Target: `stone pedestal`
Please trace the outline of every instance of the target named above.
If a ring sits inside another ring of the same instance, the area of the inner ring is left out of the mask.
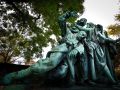
[[[69,87],[54,87],[46,86],[42,87],[38,85],[35,84],[31,85],[23,85],[19,84],[21,85],[14,85],[2,86],[1,84],[0,89],[1,90],[120,90],[120,87],[116,87],[106,86],[77,86],[77,85]]]

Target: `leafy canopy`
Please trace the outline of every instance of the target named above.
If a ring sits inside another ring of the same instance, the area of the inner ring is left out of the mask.
[[[66,11],[76,11],[81,14],[85,11],[84,10],[83,4],[84,0],[46,0],[48,1],[42,0],[12,0],[6,1],[8,0],[4,0],[0,2],[0,17],[1,15],[0,22],[0,57],[2,57],[4,58],[4,62],[10,62],[12,57],[23,57],[28,61],[35,57],[40,57],[42,52],[42,48],[45,47],[50,43],[54,46],[56,41],[55,40],[54,38],[51,38],[51,35],[55,35],[58,41],[60,37],[60,32],[59,27],[57,21],[59,15]],[[73,20],[74,19],[70,20],[73,21]]]

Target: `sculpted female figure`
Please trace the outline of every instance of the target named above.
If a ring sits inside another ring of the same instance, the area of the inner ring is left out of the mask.
[[[104,53],[104,49],[102,45],[101,47],[101,43],[105,44],[105,42],[117,42],[113,40],[104,36],[102,33],[103,32],[101,26],[99,25],[97,25],[95,29],[95,35],[96,33],[94,41],[95,42],[97,47],[96,46],[95,55],[95,59],[96,67],[99,72],[98,73],[97,71],[97,75],[101,73],[100,72],[103,72],[106,76],[111,82],[112,83],[116,83],[116,81],[111,71],[110,72],[110,68],[109,68],[107,63],[106,60],[107,62],[105,51]]]
[[[104,30],[103,31],[103,26],[99,24],[97,24],[96,27],[97,37],[98,35],[97,40],[99,45],[102,49],[104,54],[103,58],[104,56],[104,61],[108,67],[112,77],[116,80],[116,74],[115,76],[114,66],[110,56],[110,53],[108,49],[109,48],[108,45],[114,43],[114,44],[118,42],[116,41],[119,41],[119,38],[118,40],[114,40],[106,36]],[[109,49],[115,49],[113,47]],[[114,55],[114,54],[113,53],[113,55]]]

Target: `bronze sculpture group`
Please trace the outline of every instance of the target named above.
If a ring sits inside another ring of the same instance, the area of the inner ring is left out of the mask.
[[[22,79],[31,75],[32,76],[38,76],[43,77],[47,75],[48,80],[61,79],[67,78],[67,83],[70,83],[68,84],[73,85],[77,83],[84,84],[82,83],[87,83],[94,84],[103,76],[108,79],[108,81],[112,83],[113,84],[117,83],[117,79],[115,74],[114,67],[113,63],[111,59],[112,59],[110,55],[110,50],[113,51],[114,49],[113,43],[117,43],[119,41],[117,40],[113,40],[107,36],[106,32],[103,30],[103,26],[99,24],[95,25],[94,23],[87,23],[87,19],[83,18],[79,20],[70,26],[71,25],[67,25],[67,19],[72,17],[76,17],[78,16],[77,13],[68,11],[63,14],[59,16],[58,21],[61,30],[61,34],[62,38],[58,45],[48,52],[46,58],[44,59],[39,60],[28,68],[17,72],[13,72],[8,74],[4,76],[3,80],[4,84],[9,84],[16,80]],[[112,45],[113,45],[113,46],[109,46]],[[113,55],[115,54],[114,52]]]

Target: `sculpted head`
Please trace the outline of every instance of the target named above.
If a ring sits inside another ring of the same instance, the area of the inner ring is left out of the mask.
[[[77,25],[84,26],[86,25],[87,21],[87,19],[85,18],[81,18],[81,19],[77,21]]]
[[[102,34],[103,30],[103,26],[99,24],[96,25],[97,31],[100,31]]]
[[[88,23],[87,24],[87,28],[92,28],[96,25],[94,23],[90,22]]]

